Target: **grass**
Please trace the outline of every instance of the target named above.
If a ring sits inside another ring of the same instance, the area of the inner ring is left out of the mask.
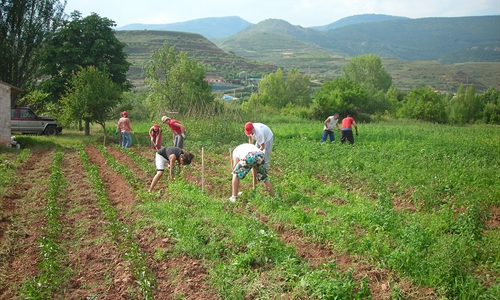
[[[181,178],[166,185],[163,195],[146,193],[138,178],[120,163],[106,156],[111,167],[126,178],[142,201],[139,207],[145,216],[135,227],[151,226],[175,242],[171,250],[156,252],[155,259],[177,256],[189,256],[201,260],[207,270],[210,284],[223,299],[240,299],[251,294],[255,298],[270,298],[286,295],[293,297],[360,299],[367,298],[372,294],[365,278],[356,277],[349,271],[342,271],[332,262],[313,267],[301,258],[294,247],[284,242],[275,228],[297,231],[306,239],[329,248],[339,255],[357,256],[377,267],[394,273],[393,279],[404,278],[419,286],[432,288],[438,297],[453,299],[494,299],[500,290],[500,229],[492,220],[500,205],[500,131],[494,126],[476,126],[458,127],[412,122],[360,124],[355,146],[339,145],[337,132],[335,144],[320,144],[322,123],[269,117],[250,119],[266,123],[275,132],[275,143],[271,160],[270,179],[277,193],[275,198],[261,193],[262,187],[252,192],[250,180],[243,180],[241,201],[231,204],[225,201],[230,192],[228,150],[248,140],[243,133],[244,116],[217,120],[206,118],[182,120],[188,129],[187,149],[196,155],[195,162],[184,171],[200,179],[201,147],[205,152],[206,183],[219,187],[202,193],[198,185]],[[98,134],[83,138],[80,133],[69,130],[59,137],[23,136],[17,139],[23,145],[75,147],[86,143],[103,145]],[[134,163],[153,177],[155,170],[148,161],[133,151],[125,151]],[[391,292],[394,298],[419,298],[394,285]],[[150,124],[133,124],[139,139],[146,135]]]

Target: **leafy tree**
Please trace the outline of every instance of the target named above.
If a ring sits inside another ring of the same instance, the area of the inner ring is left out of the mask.
[[[106,134],[106,121],[114,117],[114,108],[120,103],[122,91],[121,87],[112,81],[111,77],[106,73],[93,66],[90,66],[72,74],[70,81],[70,87],[67,92],[67,94],[62,97],[61,101],[63,108],[62,120],[69,123],[81,120],[85,121],[85,135],[90,135],[90,123],[96,123],[101,125]]]
[[[392,84],[392,78],[383,68],[381,60],[379,56],[372,54],[368,54],[366,55],[356,56],[352,58],[350,62],[342,68],[341,72],[343,77],[363,86],[366,85],[372,85],[376,90],[380,90],[384,92],[388,91]]]
[[[459,88],[456,96],[451,99],[450,104],[450,121],[453,123],[460,124],[471,123],[478,119],[482,119],[483,117],[484,104],[481,98],[476,94],[474,85],[471,85],[465,89],[463,83]]]
[[[342,115],[352,114],[356,116],[366,104],[366,93],[360,85],[352,81],[345,78],[335,78],[333,81],[324,83],[321,88],[316,91],[313,102],[312,113],[313,117],[317,119],[321,119],[336,112],[340,113]]]
[[[404,93],[400,91],[395,87],[391,86],[387,92],[386,97],[390,104],[390,110],[388,110],[392,113],[396,113],[399,109],[401,107],[401,103],[403,99],[404,95]]]
[[[302,74],[296,69],[291,70],[285,75],[280,67],[275,73],[271,73],[263,77],[263,79],[259,81],[258,88],[258,102],[263,105],[268,105],[277,109],[281,109],[291,104],[294,106],[309,106],[311,102],[310,89],[310,82],[308,77]]]
[[[278,69],[275,73],[267,74],[269,75],[263,77],[263,79],[259,81],[258,86],[259,97],[263,100],[263,104],[271,106],[277,108],[281,108],[285,106],[287,102],[286,95],[286,86],[282,69]]]
[[[14,0],[1,0],[0,6],[0,80],[29,91],[35,83],[35,78],[39,76],[41,51],[44,47],[48,35],[58,30],[62,23],[63,19],[63,14],[66,1],[61,2],[57,0],[24,1]]]
[[[76,11],[71,14],[72,21],[65,21],[64,26],[50,37],[47,48],[42,61],[44,74],[50,75],[50,79],[43,81],[41,87],[43,91],[51,94],[52,101],[56,102],[65,92],[66,87],[71,78],[73,73],[77,72],[80,68],[86,68],[90,66],[94,66],[100,70],[109,74],[111,80],[124,91],[130,90],[131,85],[126,76],[130,63],[126,61],[127,56],[124,50],[125,44],[120,42],[116,37],[112,27],[116,26],[115,22],[107,18],[101,17],[94,13],[82,19],[80,12]]]
[[[446,122],[446,113],[445,104],[440,95],[438,94],[432,89],[428,87],[422,87],[411,91],[404,97],[402,105],[398,112],[398,117],[409,118],[431,122],[444,123]]]
[[[289,102],[290,103],[300,106],[307,107],[311,104],[311,98],[310,81],[308,77],[303,75],[304,74],[299,73],[298,69],[295,68],[287,72],[286,81],[286,98],[288,101],[287,106]]]
[[[203,64],[197,62],[195,59],[189,58],[187,52],[183,52],[177,53],[175,46],[169,48],[166,41],[161,49],[153,51],[150,61],[146,64],[145,69],[146,76],[145,83],[149,85],[151,92],[148,103],[156,115],[160,116],[168,111],[186,112],[191,108],[200,105],[205,105],[213,102],[214,98],[211,93],[211,89],[208,83],[204,80],[206,72]]]
[[[482,100],[485,105],[483,112],[484,120],[486,124],[500,124],[500,91],[496,90],[496,89],[491,87],[481,95]]]

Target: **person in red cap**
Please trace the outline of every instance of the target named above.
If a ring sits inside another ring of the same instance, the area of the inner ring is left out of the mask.
[[[155,124],[150,128],[149,133],[151,140],[151,148],[156,150],[160,150],[161,149],[162,139],[162,131],[158,124]]]
[[[128,114],[127,110],[122,112],[122,117],[119,119],[116,131],[121,133],[122,141],[121,145],[125,148],[129,148],[131,144],[131,134],[129,133],[133,132],[133,131],[130,124],[130,119],[128,118]]]
[[[255,144],[260,150],[264,152],[265,156],[265,160],[268,165],[269,163],[273,145],[273,133],[267,125],[261,123],[257,123],[247,122],[245,125],[245,133],[249,139],[249,143],[253,144],[255,140]]]

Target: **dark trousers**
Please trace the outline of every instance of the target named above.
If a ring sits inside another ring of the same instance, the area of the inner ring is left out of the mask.
[[[341,143],[345,143],[347,139],[349,141],[352,146],[354,143],[354,139],[353,135],[352,130],[342,130],[341,133],[341,137],[340,141]]]

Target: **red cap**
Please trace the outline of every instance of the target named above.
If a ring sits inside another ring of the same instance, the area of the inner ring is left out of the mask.
[[[128,116],[128,112],[127,111],[123,111],[122,114],[124,116]]]
[[[248,135],[252,134],[254,132],[252,132],[254,127],[253,126],[252,122],[247,122],[245,125],[245,134]]]
[[[154,124],[153,126],[154,130],[158,130],[159,129],[159,125],[158,124]]]

